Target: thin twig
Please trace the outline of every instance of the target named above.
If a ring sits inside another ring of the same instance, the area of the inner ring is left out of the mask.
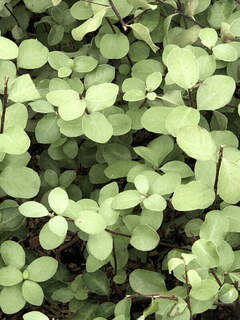
[[[14,19],[19,28],[21,28],[20,24],[18,20],[12,11],[5,2],[4,6],[6,9],[11,15]]]
[[[99,3],[89,0],[80,0],[82,1],[97,5],[102,6],[109,8],[111,6],[104,4]]]
[[[192,90],[190,89],[188,89],[188,94],[191,107],[194,108],[194,102],[192,94]]]
[[[182,13],[183,21],[185,29],[188,29],[188,26],[185,14],[184,13],[184,6],[183,8],[182,4],[180,0],[177,0],[178,4],[178,8],[180,13]]]
[[[178,301],[177,295],[176,297],[175,295],[169,296],[165,296],[161,295],[161,293],[146,294],[136,293],[138,294],[131,295],[127,295],[126,298],[130,298],[133,299],[131,298],[141,297],[152,298],[150,299],[154,298],[165,299],[169,300]]]
[[[126,234],[119,232],[108,229],[106,229],[104,230],[114,235],[117,235],[129,238],[131,238],[131,235]]]
[[[126,25],[130,25],[130,24],[134,23],[137,18],[141,18],[144,14],[150,10],[151,9],[146,9],[139,14],[132,18],[126,22]]]
[[[118,19],[122,26],[124,31],[128,30],[127,29],[127,26],[123,20],[122,19],[119,13],[112,0],[108,0],[111,7],[113,11]]]
[[[189,16],[194,20],[195,20],[193,16],[192,1],[193,0],[188,0],[188,8]]]
[[[220,147],[218,160],[216,170],[216,174],[214,186],[214,190],[216,195],[217,195],[217,189],[218,185],[219,177],[220,170],[223,156],[223,150],[224,146],[222,144]]]
[[[184,262],[185,269],[185,273],[186,289],[186,294],[187,292],[186,300],[187,304],[190,314],[190,320],[194,319],[193,318],[192,309],[191,310],[190,295],[190,288],[189,281],[188,277],[186,264]]]
[[[113,238],[113,251],[114,265],[114,275],[118,274],[117,273],[117,257],[116,256],[115,243]]]
[[[159,244],[160,245],[170,248],[177,249],[179,249],[187,251],[191,251],[191,249],[183,247],[177,246],[173,244],[168,243],[160,241]]]
[[[108,17],[105,17],[105,18],[109,25],[113,33],[116,34],[116,32],[113,26],[113,25]]]
[[[3,133],[4,129],[4,125],[5,121],[6,110],[8,99],[8,82],[9,78],[7,75],[5,78],[4,85],[4,89],[3,102],[2,111],[1,122],[0,133]]]
[[[209,272],[211,273],[220,287],[224,286],[223,285],[217,275],[213,269],[212,268]]]

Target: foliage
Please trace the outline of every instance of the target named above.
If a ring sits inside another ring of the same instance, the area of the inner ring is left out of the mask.
[[[220,313],[229,319],[229,311],[237,320],[240,310],[239,290],[240,286],[240,161],[239,140],[240,26],[240,2],[232,0],[40,0],[0,0],[0,245],[0,306],[2,314],[22,316],[24,320],[45,320],[59,317],[52,310],[64,310],[67,319],[78,320],[130,319],[181,320],[205,319]],[[45,309],[46,303],[55,307]]]

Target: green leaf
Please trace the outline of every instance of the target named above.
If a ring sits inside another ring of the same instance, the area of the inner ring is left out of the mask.
[[[215,280],[207,279],[202,280],[200,287],[192,288],[190,292],[190,296],[197,300],[204,301],[213,298],[217,293],[219,289],[219,285],[218,284]]]
[[[172,135],[176,137],[180,129],[184,127],[185,126],[190,126],[197,127],[200,120],[200,113],[199,111],[189,107],[183,106],[178,106],[172,110],[167,117],[165,125],[168,132]]]
[[[35,282],[27,280],[26,279],[23,283],[22,288],[22,293],[25,300],[29,303],[33,305],[39,306],[42,305],[44,297],[44,294],[42,289],[40,285]]]
[[[29,69],[34,69],[39,68],[46,64],[48,60],[48,54],[49,52],[47,47],[46,47],[40,42],[36,39],[29,39],[22,41],[19,47],[19,53],[17,58],[17,62],[18,68]]]
[[[29,149],[30,145],[30,140],[28,136],[23,129],[17,126],[11,126],[4,130],[4,132],[0,137],[1,146],[0,148],[1,152],[4,152],[15,155],[20,155],[24,153]]]
[[[16,285],[21,282],[22,282],[23,278],[21,271],[18,270],[15,266],[11,265],[8,266],[0,268],[0,285],[3,286],[7,287],[8,286],[12,286]]]
[[[40,232],[39,237],[39,241],[41,246],[46,250],[51,250],[56,248],[61,245],[64,241],[65,239],[65,235],[61,236],[57,235],[57,234],[52,232],[49,226],[49,222],[47,222],[43,227]]]
[[[181,178],[179,174],[169,172],[171,173],[164,174],[160,176],[160,175],[154,179],[154,180],[151,186],[151,193],[153,193],[161,195],[165,195],[173,193],[176,190],[177,186],[181,184]]]
[[[228,231],[231,232],[240,232],[240,223],[239,225],[240,219],[240,208],[236,206],[229,205],[222,210],[221,215],[222,215],[228,219],[229,225]]]
[[[116,32],[118,33],[110,34],[106,34],[101,38],[100,45],[100,51],[103,56],[108,59],[120,59],[126,56],[129,50],[129,41],[127,37],[127,36],[120,32]]]
[[[85,99],[87,104],[87,110],[91,113],[93,112],[102,110],[111,106],[115,103],[116,99],[119,89],[117,85],[116,84],[108,83],[103,83],[101,84],[91,86],[88,90],[87,90]]]
[[[167,205],[166,201],[161,195],[157,194],[153,194],[144,199],[143,203],[145,208],[150,210],[153,211],[161,211],[165,210],[165,209]]]
[[[219,300],[223,303],[227,303],[225,304],[232,303],[237,299],[239,295],[237,290],[233,285],[226,283],[220,288],[219,293]]]
[[[84,78],[84,86],[87,90],[90,86],[97,85],[103,83],[111,83],[113,80],[115,76],[115,68],[112,66],[108,64],[100,64],[102,65],[98,65],[92,72],[86,74],[86,75]]]
[[[59,106],[68,105],[70,101],[72,103],[74,102],[79,101],[79,97],[78,93],[74,90],[70,89],[65,89],[67,90],[62,89],[64,90],[54,90],[47,93],[46,97],[49,103],[50,103],[55,106]]]
[[[86,107],[86,102],[83,100],[76,100],[74,101],[70,101],[67,105],[63,104],[60,105],[58,110],[61,118],[66,121],[70,121],[78,118],[83,115],[84,112]]]
[[[165,173],[175,173],[180,175],[182,177],[180,178],[185,178],[193,176],[194,174],[191,168],[185,163],[181,161],[176,160],[174,161],[170,161],[160,167],[160,170]]]
[[[157,133],[168,134],[168,132],[166,128],[166,119],[173,109],[170,107],[161,107],[155,106],[157,107],[152,107],[145,111],[141,119],[142,124],[145,129],[151,132]]]
[[[74,298],[74,294],[70,288],[68,287],[63,287],[54,291],[51,297],[54,300],[59,301],[63,303],[66,303],[70,301]]]
[[[61,216],[56,216],[52,218],[51,218],[48,223],[48,226],[51,231],[52,232],[57,235],[61,237],[65,237],[67,233],[68,228],[68,224],[65,218]]]
[[[131,130],[132,126],[132,121],[130,117],[126,114],[118,113],[114,114],[110,114],[107,118],[113,129],[113,136],[119,136],[123,135],[127,133]]]
[[[37,124],[35,130],[35,136],[38,143],[47,144],[55,142],[60,136],[60,132],[57,123],[58,118],[56,114],[54,113],[49,113],[51,114],[47,114],[40,119]]]
[[[238,17],[232,21],[230,27],[230,32],[233,36],[238,37],[240,36],[240,30],[239,32],[240,22],[240,17]]]
[[[33,82],[29,74],[25,74],[20,76],[15,79],[14,80],[10,86],[8,91],[9,93],[9,99],[15,102],[24,102],[29,101],[36,100],[40,98],[40,95]]]
[[[215,45],[218,39],[218,35],[214,28],[204,28],[200,30],[199,34],[199,38],[200,38],[203,45],[210,49],[212,49]]]
[[[124,191],[115,196],[112,203],[112,208],[114,209],[121,210],[135,207],[136,206],[143,201],[145,197],[135,190],[126,190],[128,191]]]
[[[58,214],[62,214],[66,209],[69,203],[69,200],[67,192],[63,189],[59,187],[57,187],[52,190],[51,191],[48,196],[48,201],[51,208],[54,212]]]
[[[198,82],[199,78],[199,65],[197,60],[193,53],[189,50],[184,48],[173,48],[168,55],[167,60],[167,65],[169,72],[171,78],[177,85],[186,90],[191,88]]]
[[[215,198],[215,194],[214,190],[203,182],[201,181],[193,181],[186,184],[179,185],[176,189],[172,198],[172,203],[175,209],[181,211],[188,211],[200,209],[204,209],[208,207],[214,202]]]
[[[131,102],[137,101],[141,101],[141,100],[145,99],[145,92],[142,91],[137,89],[132,89],[124,93],[123,98],[123,100]]]
[[[158,234],[151,226],[147,225],[139,225],[133,229],[132,234],[130,241],[130,244],[137,249],[143,251],[150,251],[154,249],[158,244],[160,239]]]
[[[136,292],[140,294],[147,294],[145,295],[154,294],[159,294],[159,293],[163,294],[166,290],[164,279],[164,277],[160,274],[162,273],[141,269],[136,269],[130,274],[129,278],[129,282],[132,289]]]
[[[3,288],[0,294],[0,305],[3,312],[7,314],[11,314],[19,312],[25,305],[26,302],[22,295],[21,285],[17,285],[15,286],[7,287]]]
[[[197,106],[199,110],[215,110],[225,106],[228,102],[229,103],[233,95],[236,86],[234,81],[231,77],[223,75],[215,75],[206,79],[198,89],[197,94]],[[218,93],[221,92],[221,95]]]
[[[38,175],[35,171],[30,168],[24,167],[12,167],[8,166],[0,173],[0,186],[9,196],[17,198],[27,198],[25,199],[31,198],[37,195],[39,191],[40,185],[40,179]]]
[[[82,126],[83,132],[89,139],[99,143],[105,143],[109,141],[109,140],[112,136],[113,132],[113,128],[109,122],[103,114],[99,112],[95,112],[91,114],[90,115],[84,114],[82,121]]]
[[[212,212],[208,213],[206,216],[205,220],[201,226],[200,231],[200,238],[203,239],[212,241],[214,244],[219,245],[224,239],[226,235],[229,230],[229,224],[228,219],[221,214],[222,213],[217,211],[216,213]]]
[[[90,56],[79,56],[74,59],[73,71],[77,72],[84,73],[90,72],[95,69],[98,63],[98,61],[94,58]]]
[[[5,60],[11,60],[17,58],[19,50],[18,49],[17,45],[12,41],[5,37],[1,36],[0,37],[0,44],[1,50],[0,55],[0,59]]]
[[[236,49],[231,45],[227,43],[222,43],[224,44],[219,44],[212,49],[213,53],[216,58],[216,59],[225,61],[230,62],[232,62],[238,59],[238,53]]]
[[[34,201],[29,201],[20,205],[19,208],[18,207],[20,213],[26,217],[37,218],[38,218],[50,215],[49,214],[49,213],[45,206],[42,204],[38,202]]]
[[[80,26],[73,29],[72,30],[72,35],[73,39],[77,41],[81,41],[86,34],[90,32],[92,32],[96,30],[100,27],[103,18],[106,13],[107,8],[103,8],[95,14],[92,18],[90,18],[85,22],[80,25]]]
[[[102,202],[101,203],[99,211],[99,214],[102,215],[102,216],[105,221],[107,225],[113,225],[117,222],[119,215],[119,211],[112,209],[112,204],[113,198],[111,197],[109,197]],[[118,193],[117,189],[116,191],[116,195]],[[115,196],[115,194],[112,195]]]
[[[94,211],[88,210],[84,210],[79,212],[78,217],[79,218],[75,219],[75,225],[81,230],[89,234],[97,234],[101,232],[105,229],[106,225],[106,224],[102,216],[98,213]]]
[[[30,264],[27,268],[28,274],[29,272],[28,280],[31,280],[37,282],[43,282],[48,280],[53,277],[56,272],[58,267],[58,263],[56,259],[55,259],[51,257],[43,256],[41,257],[36,259],[32,262]]]
[[[150,91],[155,91],[160,85],[162,81],[162,74],[159,72],[155,72],[151,74],[146,78],[146,83],[147,91],[152,92]]]
[[[42,313],[38,311],[30,311],[32,312],[25,313],[23,316],[23,320],[49,320],[49,318],[45,315]]]
[[[196,257],[197,261],[202,267],[207,268],[213,268],[218,266],[219,262],[219,258],[216,251],[216,247],[213,242],[206,240],[202,239],[198,239],[200,240],[195,241],[192,247],[192,252]]]
[[[7,240],[2,243],[0,248],[1,256],[4,262],[7,266],[13,266],[19,269],[21,269],[25,264],[25,253],[21,245],[20,245],[16,242],[11,240]]]
[[[89,290],[90,291],[102,296],[108,296],[109,294],[109,282],[104,272],[99,270],[98,271],[91,273],[84,273],[83,276],[83,280],[85,284]]]
[[[137,175],[134,180],[134,183],[137,190],[139,192],[142,194],[146,195],[148,193],[149,189],[150,185],[149,187],[149,182],[146,176],[139,174],[141,175]]]
[[[207,160],[211,160],[216,161],[216,153],[217,149],[213,139],[212,138],[210,133],[206,129],[199,127],[188,126],[181,128],[177,135],[177,143],[182,150],[189,156],[195,159],[200,160],[206,161]]]
[[[226,202],[232,204],[233,204],[237,203],[240,199],[240,165],[223,157],[221,164],[219,175],[218,186],[218,193],[221,198]]]
[[[79,20],[86,20],[90,18],[93,14],[93,12],[91,8],[90,3],[79,1],[78,1],[74,3],[70,10],[70,12],[73,18]]]
[[[113,247],[113,240],[111,234],[105,231],[103,231],[97,234],[91,234],[88,239],[87,247],[90,254],[94,256],[96,259],[101,260],[105,260],[111,254]]]
[[[144,81],[145,81],[148,76],[154,72],[160,72],[162,75],[164,71],[163,69],[163,65],[158,61],[153,59],[144,59],[134,64],[134,65],[132,68],[132,77],[134,78],[138,78]]]
[[[147,43],[154,53],[156,53],[158,50],[159,49],[158,46],[156,46],[152,40],[151,36],[150,35],[149,29],[144,25],[140,23],[134,23],[129,25],[134,32],[137,36],[137,38],[142,40]]]

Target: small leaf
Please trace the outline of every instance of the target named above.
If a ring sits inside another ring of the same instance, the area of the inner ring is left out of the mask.
[[[156,46],[152,40],[151,36],[150,35],[149,29],[147,27],[140,23],[134,23],[129,25],[137,36],[139,38],[147,43],[154,53],[156,53],[158,50],[159,49],[158,46]]]
[[[147,225],[139,225],[133,229],[132,235],[130,240],[130,244],[137,249],[143,251],[150,251],[154,249],[158,244],[160,239],[158,233],[151,227]]]
[[[225,106],[232,98],[236,86],[235,82],[231,77],[223,75],[215,75],[206,79],[198,89],[197,94],[197,106],[199,110],[215,110]]]
[[[113,209],[121,210],[135,207],[136,206],[144,200],[144,196],[140,195],[142,194],[135,190],[128,190],[120,193],[116,196],[114,198],[112,204]]]
[[[38,202],[34,201],[28,201],[19,206],[19,212],[26,217],[37,218],[38,218],[50,215],[49,214],[49,213],[45,206]]]
[[[219,293],[219,300],[223,303],[229,304],[227,303],[232,303],[237,299],[239,295],[237,290],[233,285],[226,283],[220,288]]]
[[[216,155],[217,148],[210,134],[207,130],[200,127],[187,126],[182,128],[178,131],[177,138],[177,143],[182,150],[189,156],[195,159],[200,160],[206,161],[207,160],[211,160],[216,161]]]
[[[112,34],[108,34],[108,33],[104,35],[103,36],[100,42],[100,51],[103,56],[104,57],[108,59],[120,59],[127,55],[127,54],[129,50],[129,41],[127,37],[127,36],[120,32],[119,32]]]
[[[141,119],[142,124],[145,129],[151,132],[157,133],[168,134],[168,132],[166,128],[166,119],[170,113],[173,109],[170,107],[159,107],[155,106],[157,107],[152,107],[145,111]]]
[[[98,271],[91,273],[84,273],[83,276],[83,280],[85,284],[89,290],[90,291],[102,296],[106,296],[109,295],[109,282],[104,272],[99,270]]]
[[[43,282],[48,280],[53,277],[57,270],[58,266],[58,264],[57,260],[51,257],[44,256],[34,260],[27,268],[26,270],[28,271],[29,275],[28,279],[37,282]]]
[[[51,218],[48,223],[48,226],[51,231],[52,232],[57,235],[61,237],[65,237],[67,233],[68,228],[68,224],[65,218],[61,216],[56,216],[52,218]]]
[[[75,221],[75,225],[81,230],[89,234],[97,234],[101,232],[105,229],[106,225],[106,224],[102,216],[98,213],[94,211],[86,210],[82,210],[84,211],[79,212],[78,217]]]
[[[11,265],[8,266],[0,268],[0,285],[3,286],[7,287],[8,286],[12,286],[16,285],[21,282],[22,282],[23,278],[21,271],[18,270],[15,266]]]
[[[0,44],[1,50],[0,55],[0,59],[5,60],[11,60],[17,58],[19,50],[18,49],[17,45],[12,41],[7,38],[0,36]]]
[[[219,289],[219,287],[218,283],[214,280],[208,279],[204,279],[206,280],[202,280],[200,287],[192,288],[190,292],[190,296],[197,300],[204,301],[213,298],[217,293]]]
[[[200,30],[199,34],[199,38],[200,38],[203,45],[210,49],[215,46],[216,42],[217,42],[218,38],[217,32],[212,28],[204,28]]]
[[[19,269],[21,269],[25,264],[25,254],[24,250],[21,245],[20,246],[17,242],[10,240],[6,240],[8,241],[4,241],[1,245],[0,250],[2,258],[5,264],[9,266],[13,266]]]
[[[200,240],[195,241],[192,247],[192,251],[193,253],[196,257],[197,261],[202,267],[207,268],[213,268],[218,266],[219,262],[219,258],[216,251],[216,247],[213,242],[206,240],[202,239],[198,239]]]
[[[25,305],[26,302],[22,295],[21,285],[15,285],[17,286],[6,287],[1,290],[0,297],[0,305],[3,312],[7,314],[11,314],[19,312]]]
[[[91,234],[88,239],[87,247],[90,254],[94,256],[96,259],[100,260],[104,260],[111,254],[113,246],[113,240],[111,234],[105,231],[103,231],[97,234]]]
[[[32,312],[25,313],[23,316],[23,320],[49,320],[49,318],[45,315],[42,313],[38,311],[30,311]]]
[[[215,57],[219,60],[227,61],[228,62],[232,62],[237,60],[238,58],[238,53],[236,49],[231,45],[227,43],[222,43],[224,44],[219,44],[213,48],[213,53]]]
[[[143,201],[143,203],[145,208],[150,210],[153,211],[161,211],[165,210],[165,209],[167,205],[166,201],[161,195],[157,194],[153,194],[149,196]]]
[[[69,200],[67,192],[63,189],[59,187],[57,187],[50,191],[50,192],[48,196],[48,201],[51,208],[54,212],[58,214],[62,214],[66,209],[69,203]]]
[[[40,285],[35,282],[27,280],[26,279],[23,283],[22,288],[22,293],[25,300],[29,303],[33,305],[39,306],[42,305],[44,297],[44,294],[42,289]]]
[[[22,102],[31,101],[35,100],[40,99],[40,95],[37,89],[36,88],[34,83],[31,78],[29,74],[25,74],[20,76],[15,79],[14,80],[10,86],[8,91],[9,93],[9,99],[15,102]]]

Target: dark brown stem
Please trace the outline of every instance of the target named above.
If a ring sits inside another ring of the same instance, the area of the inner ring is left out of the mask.
[[[138,294],[130,295],[125,296],[128,298],[135,298],[141,296],[139,297],[143,296],[141,297],[152,298],[150,299],[154,298],[165,299],[169,300],[178,301],[178,299],[175,295],[169,296],[164,296],[159,293],[147,294],[146,294],[136,293]]]
[[[190,295],[190,288],[189,281],[188,277],[186,263],[185,265],[185,273],[186,289],[186,294],[187,292],[186,300],[187,304],[190,314],[190,320],[194,319],[193,318],[192,309],[191,310]]]
[[[104,230],[114,235],[117,235],[129,238],[131,238],[131,235],[126,234],[119,232],[108,229],[106,229]]]
[[[176,245],[167,243],[160,241],[159,244],[160,245],[170,248],[177,249],[179,249],[187,251],[191,251],[191,249],[183,247],[177,246]]]
[[[105,17],[105,18],[109,25],[113,33],[116,34],[116,32],[113,26],[113,25],[108,17]]]
[[[188,89],[188,94],[191,107],[194,108],[194,102],[192,94],[192,90],[190,89]]]
[[[223,285],[217,275],[213,269],[211,269],[210,272],[213,276],[217,282],[220,287],[224,286]]]
[[[188,26],[185,14],[184,13],[184,7],[182,5],[181,0],[177,0],[178,4],[179,13],[180,11],[182,18],[183,16],[183,21],[185,29],[188,29]]]
[[[102,6],[109,8],[109,6],[105,4],[98,3],[90,0],[80,0],[82,1],[90,3],[97,5]]]
[[[216,169],[216,174],[214,186],[214,190],[216,195],[217,195],[217,191],[219,176],[221,166],[223,155],[223,150],[224,146],[222,145],[221,144],[219,152],[219,156]]]
[[[123,20],[122,19],[112,0],[108,0],[111,7],[116,16],[121,24],[124,31],[128,30],[127,29],[127,26]]]
[[[4,88],[3,102],[2,111],[1,122],[0,133],[3,133],[4,129],[4,125],[5,121],[6,110],[8,99],[8,83],[9,77],[7,76],[5,77]]]
[[[117,273],[117,260],[116,256],[115,243],[113,238],[113,251],[114,265],[114,275],[118,274]]]
[[[11,15],[14,19],[19,28],[21,28],[21,27],[18,20],[12,11],[5,2],[4,6],[6,9]]]
[[[127,21],[126,24],[127,25],[134,23],[137,18],[141,18],[144,14],[150,10],[151,9],[147,9],[145,10],[139,14]]]

